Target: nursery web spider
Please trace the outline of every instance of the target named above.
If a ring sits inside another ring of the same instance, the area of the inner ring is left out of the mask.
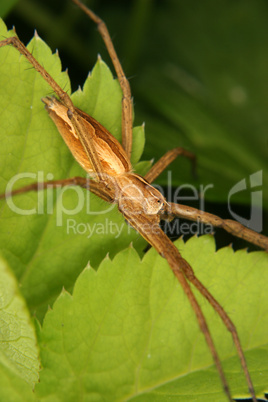
[[[191,267],[159,226],[160,220],[165,219],[171,220],[175,217],[180,217],[205,223],[221,228],[264,249],[268,250],[268,238],[246,228],[239,223],[231,220],[224,220],[214,215],[185,206],[167,202],[160,192],[150,185],[166,167],[179,155],[187,157],[195,166],[195,155],[179,147],[168,152],[156,163],[152,167],[144,177],[134,173],[130,161],[132,146],[132,103],[130,87],[117,56],[107,29],[103,21],[78,0],[71,0],[77,5],[95,22],[104,41],[114,66],[123,93],[122,104],[122,145],[99,123],[91,117],[74,106],[69,96],[44,69],[24,46],[17,37],[6,38],[0,42],[0,47],[10,45],[16,48],[33,66],[49,84],[59,99],[49,96],[42,99],[49,115],[54,122],[73,155],[91,178],[74,177],[70,179],[43,182],[42,188],[74,185],[87,189],[109,203],[116,203],[119,210],[130,224],[134,228],[154,247],[161,256],[167,260],[169,265],[182,287],[189,300],[212,355],[228,400],[232,400],[230,390],[222,368],[221,363],[203,313],[190,286],[189,282],[205,297],[220,317],[226,327],[230,332],[234,342],[248,386],[249,391],[254,401],[257,401],[253,385],[236,328],[225,311],[212,295],[195,276]],[[35,183],[1,196],[3,198],[26,192],[39,190],[39,184]]]

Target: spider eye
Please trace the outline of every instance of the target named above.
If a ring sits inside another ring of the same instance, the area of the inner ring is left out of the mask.
[[[158,210],[162,209],[163,205],[164,205],[164,201],[160,199],[157,200]]]

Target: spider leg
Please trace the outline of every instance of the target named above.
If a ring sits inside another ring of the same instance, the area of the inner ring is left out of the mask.
[[[183,156],[187,158],[191,161],[192,166],[192,170],[194,177],[196,174],[196,156],[192,153],[180,147],[175,148],[169,151],[165,154],[153,165],[149,171],[144,177],[149,183],[151,183],[166,169],[168,165],[174,161],[178,156]]]
[[[10,37],[0,42],[0,47],[11,45],[19,51],[26,58],[48,83],[60,99],[62,103],[68,110],[68,116],[71,121],[76,132],[91,163],[93,171],[98,173],[101,177],[102,168],[101,165],[100,160],[96,152],[94,144],[91,139],[88,135],[86,128],[84,126],[82,119],[76,111],[74,106],[69,95],[64,91],[61,88],[45,69],[41,66],[24,45],[17,37]]]
[[[209,329],[205,317],[189,284],[187,281],[186,277],[190,276],[189,272],[193,272],[189,264],[182,257],[178,250],[172,242],[158,226],[158,217],[154,215],[147,215],[129,214],[124,211],[121,211],[127,220],[157,251],[162,257],[166,259],[169,265],[182,287],[195,313],[200,329],[204,336],[212,356],[222,382],[223,388],[229,401],[232,401],[232,399],[229,387],[223,371],[219,356],[216,349]],[[254,391],[253,389],[252,394],[254,402],[257,402]],[[199,288],[198,289],[202,294],[202,290],[198,286],[198,283],[193,284]],[[216,305],[211,303],[214,309]],[[252,385],[251,380],[250,383]]]
[[[105,23],[99,17],[83,4],[78,0],[71,0],[94,22],[95,22],[104,42],[116,72],[119,82],[121,88],[123,93],[122,102],[122,143],[123,147],[126,152],[128,158],[130,159],[132,148],[132,121],[133,117],[131,91],[129,83],[125,75],[112,42],[111,37]]]
[[[207,300],[220,317],[222,321],[230,333],[233,339],[241,364],[243,370],[246,378],[250,394],[252,395],[254,401],[256,401],[255,397],[255,393],[252,381],[248,370],[246,361],[242,347],[239,338],[237,330],[235,326],[223,308],[206,288],[199,280],[195,275],[192,269],[188,263],[184,271],[183,271],[186,277]]]
[[[211,224],[212,226],[221,228],[235,236],[245,240],[251,243],[268,251],[268,237],[267,237],[247,228],[238,222],[233,220],[227,219],[223,219],[219,217],[209,213],[187,206],[181,205],[174,203],[168,203],[167,206],[166,211],[163,212],[163,218],[173,219],[174,217],[178,217],[207,224]]]
[[[9,191],[8,192],[8,188],[5,194],[0,194],[0,199],[5,199],[16,195],[21,194],[32,191],[38,191],[48,189],[54,189],[59,187],[70,186],[79,186],[83,188],[87,189],[105,201],[111,203],[113,200],[113,194],[109,190],[105,184],[93,181],[88,178],[78,177],[74,177],[68,179],[48,181],[40,183],[41,182],[36,182],[18,189]]]

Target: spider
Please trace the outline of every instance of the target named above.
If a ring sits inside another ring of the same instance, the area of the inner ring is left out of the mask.
[[[231,393],[223,371],[222,366],[205,318],[189,282],[208,300],[220,317],[232,335],[253,400],[256,401],[254,389],[236,328],[224,310],[211,294],[196,277],[190,265],[181,255],[178,250],[161,229],[159,225],[161,219],[171,219],[177,216],[199,221],[222,227],[233,234],[241,237],[267,250],[267,239],[263,236],[256,233],[244,227],[237,222],[221,219],[210,214],[166,201],[162,194],[151,185],[157,176],[179,155],[187,156],[195,166],[195,157],[192,153],[181,148],[177,148],[166,153],[143,177],[134,171],[130,161],[132,146],[132,104],[130,88],[116,54],[105,24],[96,15],[77,0],[72,0],[96,23],[105,43],[114,65],[123,94],[122,103],[122,145],[96,120],[74,106],[66,90],[62,89],[38,62],[18,39],[5,39],[0,43],[1,47],[11,45],[17,48],[43,77],[58,97],[48,96],[42,98],[49,115],[57,127],[73,155],[86,172],[90,173],[90,178],[76,177],[69,179],[62,179],[55,181],[45,178],[42,187],[38,182],[6,193],[7,203],[9,197],[22,193],[61,186],[78,186],[88,189],[107,203],[117,204],[119,210],[132,227],[136,229],[157,251],[167,262],[184,290],[194,311],[201,330],[204,335],[214,360],[225,392],[228,399],[232,400]]]

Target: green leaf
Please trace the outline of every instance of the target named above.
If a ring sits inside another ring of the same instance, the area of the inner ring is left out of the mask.
[[[217,373],[193,312],[185,295],[164,259],[152,248],[141,261],[135,250],[130,248],[119,253],[112,262],[107,256],[101,264],[97,272],[88,267],[79,275],[72,296],[64,290],[45,317],[43,328],[40,333],[40,343],[43,368],[36,392],[41,400],[70,401],[76,400],[113,401],[125,400],[154,401],[175,400],[179,402],[189,400],[218,402],[226,400]],[[235,253],[229,246],[216,253],[213,236],[203,236],[199,238],[194,237],[185,244],[182,240],[175,242],[182,254],[192,265],[196,274],[224,307],[237,327],[257,393],[261,395],[267,390],[268,378],[268,352],[267,335],[268,317],[266,305],[266,289],[259,286],[268,281],[267,268],[268,256],[263,252],[248,253],[244,250]],[[213,335],[234,397],[244,397],[248,395],[245,381],[231,337],[213,309],[197,294]]]
[[[116,206],[108,204],[86,191],[76,188],[66,188],[61,191],[32,193],[25,194],[2,202],[0,240],[2,253],[10,264],[20,282],[22,292],[31,310],[41,317],[51,302],[57,297],[63,286],[70,291],[77,276],[89,261],[96,267],[108,252],[113,256],[132,242],[140,252],[146,242],[125,223]],[[14,48],[9,46],[0,49],[0,86],[1,90],[0,105],[1,146],[0,155],[0,193],[4,192],[9,180],[20,174],[19,178],[15,184],[17,188],[32,182],[86,175],[74,160],[44,108],[41,98],[51,93],[51,88],[44,80]],[[121,131],[121,90],[105,64],[99,59],[83,90],[78,90],[73,96],[76,105],[82,108],[108,127],[118,139]],[[70,82],[66,72],[61,72],[61,64],[58,55],[53,53],[37,35],[27,47],[64,90],[70,93]],[[133,139],[135,161],[137,161],[144,145],[144,134],[142,129],[136,128],[137,135]],[[14,35],[14,32],[7,33],[2,21],[0,34],[5,37]],[[31,174],[31,178],[24,178],[25,174]]]
[[[37,345],[37,341],[33,325],[25,301],[19,293],[17,281],[5,262],[0,258],[0,400],[5,401],[30,401],[34,400],[32,390],[39,377],[39,351]]]

